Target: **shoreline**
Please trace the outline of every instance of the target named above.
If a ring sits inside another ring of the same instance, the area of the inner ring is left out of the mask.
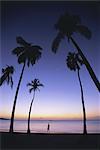
[[[47,134],[52,135],[85,135],[83,133],[79,133],[69,132],[50,132],[52,131],[46,132],[40,132],[34,131],[36,132],[31,132],[30,135],[34,135],[32,134],[36,135],[40,135],[38,134],[45,135],[49,135]],[[15,131],[12,133],[11,133],[7,130],[8,131],[0,131],[0,135],[8,133],[7,134],[21,134],[26,135],[27,133],[26,129],[25,132]],[[87,133],[87,135],[100,135],[100,132],[96,133]]]

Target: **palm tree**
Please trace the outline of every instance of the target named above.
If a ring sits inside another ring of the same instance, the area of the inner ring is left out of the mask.
[[[83,113],[83,122],[84,126],[83,133],[86,134],[87,134],[86,121],[86,114],[84,100],[83,89],[80,77],[80,73],[79,70],[80,72],[80,67],[83,63],[83,60],[80,58],[78,53],[73,53],[69,52],[69,53],[66,60],[67,65],[70,70],[77,71],[77,73],[78,77],[81,90],[81,97],[82,101]]]
[[[12,76],[14,72],[14,67],[12,66],[8,66],[8,64],[6,68],[2,68],[2,76],[0,78],[0,86],[2,86],[2,84],[6,81],[9,86],[9,83],[12,89],[13,86],[13,81]]]
[[[33,92],[33,98],[31,102],[29,111],[28,120],[28,126],[27,133],[30,133],[30,118],[32,106],[35,96],[35,92],[37,89],[38,91],[40,86],[44,86],[43,83],[42,85],[38,79],[34,79],[33,81],[30,82],[32,83],[28,83],[27,86],[30,86],[29,92],[31,93],[33,90],[34,94]]]
[[[10,128],[9,132],[13,132],[13,128],[14,116],[16,103],[19,90],[22,79],[26,64],[27,64],[28,68],[29,67],[31,63],[32,67],[36,62],[37,61],[41,58],[41,52],[42,48],[41,47],[37,45],[33,45],[27,42],[21,37],[17,37],[16,39],[17,43],[21,46],[16,48],[12,51],[12,54],[17,55],[18,59],[18,63],[20,64],[23,63],[23,65],[21,73],[17,87],[15,95],[13,107],[12,112],[11,119]]]
[[[52,46],[52,50],[55,54],[56,53],[60,43],[62,39],[65,39],[63,38],[67,37],[69,42],[70,40],[73,43],[82,59],[83,59],[85,65],[90,75],[96,86],[99,91],[100,91],[100,84],[93,70],[88,61],[84,55],[82,51],[72,36],[73,34],[78,32],[79,33],[81,34],[88,39],[92,38],[91,37],[91,31],[85,26],[81,24],[81,20],[79,16],[73,15],[71,15],[67,13],[66,13],[60,17],[58,21],[55,25],[55,27],[58,31],[58,33],[56,37],[53,42]]]

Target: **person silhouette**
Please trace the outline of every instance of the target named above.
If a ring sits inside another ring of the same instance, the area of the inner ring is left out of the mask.
[[[50,129],[50,124],[48,123],[47,130],[49,133]]]

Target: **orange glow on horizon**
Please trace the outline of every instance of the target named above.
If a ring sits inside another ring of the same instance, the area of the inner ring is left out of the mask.
[[[70,119],[68,120],[73,119],[83,119],[83,118],[82,114],[33,114],[35,115],[31,115],[31,119],[44,119],[51,120],[55,120],[60,119],[58,120],[62,119],[60,120],[66,119]],[[24,114],[19,115],[21,114],[17,114],[15,117],[15,119],[27,119],[28,117],[28,115]],[[100,118],[99,114],[98,117],[96,114],[92,113],[93,114],[89,114],[87,115],[87,119],[95,118],[97,118],[95,117]],[[1,114],[0,117],[3,118],[10,118],[10,114],[8,114],[4,113],[6,114]]]

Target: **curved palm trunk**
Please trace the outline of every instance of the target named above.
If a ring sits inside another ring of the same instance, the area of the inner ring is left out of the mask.
[[[16,91],[16,92],[14,100],[13,108],[11,118],[10,127],[9,132],[13,132],[13,127],[14,117],[16,104],[18,94],[21,82],[23,75],[25,67],[25,63],[24,63],[20,77]]]
[[[70,38],[75,47],[77,48],[78,52],[82,58],[87,69],[90,75],[96,86],[100,93],[100,84],[93,70],[88,61],[84,55],[82,51],[79,47],[75,41],[71,36]]]
[[[84,101],[83,90],[81,81],[79,72],[79,68],[77,72],[78,73],[78,77],[80,85],[81,91],[81,96],[83,109],[83,123],[84,127],[83,132],[85,134],[87,134],[86,121],[86,117],[85,106]]]
[[[34,92],[33,99],[32,99],[29,111],[28,122],[28,126],[27,133],[30,133],[30,118],[32,106],[35,96],[35,90]]]

